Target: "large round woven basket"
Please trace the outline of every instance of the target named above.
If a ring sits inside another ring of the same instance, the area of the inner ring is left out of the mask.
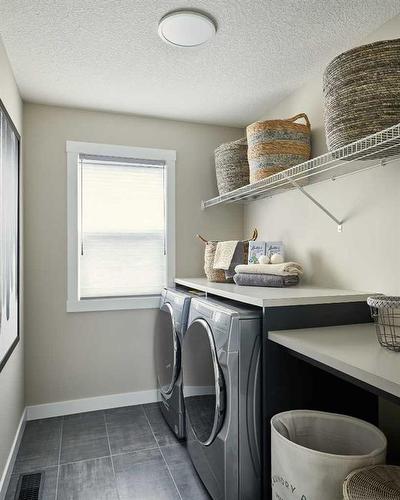
[[[245,137],[241,139],[228,143],[223,144],[215,150],[215,164],[218,190],[220,195],[237,189],[245,185],[249,184],[249,166],[247,156],[247,141]]]
[[[325,70],[323,87],[325,104],[325,125],[328,149],[333,150],[341,147],[396,124],[400,122],[400,39],[377,42],[352,49],[336,57]],[[399,153],[400,148],[396,147],[374,155],[375,158]]]
[[[375,465],[352,472],[346,479],[343,486],[343,492],[344,500],[400,500],[400,467],[387,465]]]
[[[247,127],[248,156],[250,171],[250,183],[253,183],[301,163],[310,159],[311,155],[310,125],[307,115],[303,113],[285,120],[271,120],[253,123]],[[295,122],[302,118],[305,120],[305,124]]]

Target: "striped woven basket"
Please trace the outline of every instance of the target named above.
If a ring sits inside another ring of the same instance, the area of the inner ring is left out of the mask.
[[[310,159],[311,153],[310,123],[306,114],[302,113],[285,120],[271,120],[260,122],[255,122],[247,127],[248,156],[250,171],[250,183],[253,183]],[[300,119],[305,119],[305,124],[295,122]]]
[[[357,470],[353,472],[344,480],[343,491],[344,500],[400,500],[400,467],[387,465],[375,465],[369,467]]]
[[[245,137],[241,139],[228,143],[223,144],[215,150],[215,164],[218,190],[220,195],[237,189],[245,185],[249,184],[249,166],[247,156],[247,141]]]
[[[400,39],[377,42],[355,48],[336,57],[325,70],[323,87],[325,104],[325,125],[328,149],[332,150],[343,146],[396,124],[400,122]],[[381,156],[400,153],[400,147],[385,151]],[[380,156],[374,155],[375,159]]]

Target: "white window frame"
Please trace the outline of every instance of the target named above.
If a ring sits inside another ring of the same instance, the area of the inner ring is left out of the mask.
[[[142,296],[80,299],[79,294],[79,194],[80,185],[78,173],[78,160],[80,154],[87,154],[135,159],[164,161],[166,177],[165,197],[166,229],[166,286],[173,286],[175,274],[175,171],[176,151],[170,150],[90,143],[86,142],[66,141],[67,165],[67,211],[68,221],[67,238],[68,242],[67,299],[66,312],[120,310],[158,308],[160,295]]]

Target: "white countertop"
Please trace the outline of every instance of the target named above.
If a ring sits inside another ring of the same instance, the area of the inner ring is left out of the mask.
[[[376,337],[375,324],[350,325],[329,327],[269,332],[268,336],[270,340],[337,370],[398,397],[400,397],[400,353],[390,351],[380,346]]]
[[[312,286],[303,286],[299,285],[285,288],[274,288],[260,287],[240,286],[229,283],[216,283],[210,282],[205,278],[176,278],[175,283],[191,288],[237,301],[257,306],[264,307],[321,304],[365,301],[371,293],[365,293],[357,291],[324,288]]]

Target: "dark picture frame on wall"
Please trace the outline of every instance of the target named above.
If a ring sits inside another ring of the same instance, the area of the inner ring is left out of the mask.
[[[20,236],[20,136],[3,102],[0,99],[0,373],[20,340]]]

